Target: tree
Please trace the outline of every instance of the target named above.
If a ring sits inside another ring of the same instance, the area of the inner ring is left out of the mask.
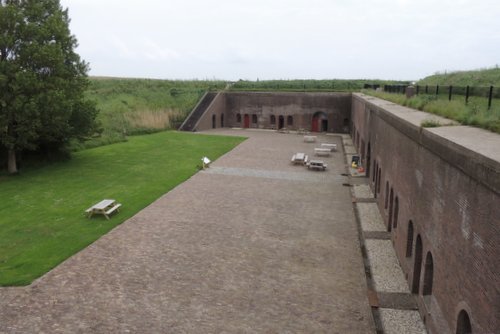
[[[68,12],[62,9],[59,0],[0,0],[0,145],[4,146],[8,153],[8,169],[10,173],[17,173],[17,161],[16,154],[20,152],[41,149],[49,151],[58,150],[65,146],[71,138],[82,138],[92,133],[95,129],[96,108],[93,103],[84,99],[84,93],[89,83],[87,76],[88,66],[74,51],[77,45],[76,38],[70,34]]]

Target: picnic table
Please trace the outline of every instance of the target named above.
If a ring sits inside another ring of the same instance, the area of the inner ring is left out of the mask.
[[[331,152],[331,149],[329,148],[315,148],[314,151],[315,151],[315,155],[322,156],[329,156]]]
[[[297,153],[293,155],[291,161],[294,164],[301,164],[305,165],[308,161],[308,156],[304,153]]]
[[[327,148],[331,150],[332,152],[337,151],[337,144],[323,143],[321,143],[321,148]]]
[[[100,203],[95,204],[86,210],[86,215],[87,213],[88,218],[91,218],[93,214],[100,214],[104,215],[107,219],[109,219],[109,215],[116,211],[118,211],[121,206],[121,204],[116,202],[114,199],[105,199],[99,202]]]
[[[304,138],[304,142],[309,143],[311,143],[316,142],[317,136],[315,136],[305,135]]]
[[[307,164],[308,169],[311,169],[324,170],[322,171],[326,170],[327,166],[328,165],[321,160],[310,160]]]

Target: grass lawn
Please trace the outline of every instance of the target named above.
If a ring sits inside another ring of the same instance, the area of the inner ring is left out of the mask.
[[[25,170],[19,175],[14,177],[0,176],[1,191],[0,196],[0,286],[28,284],[109,231],[197,172],[201,157],[206,156],[214,160],[244,140],[240,137],[226,137],[174,132],[161,132],[155,134],[133,137],[127,142],[76,152],[70,161],[54,164],[37,169]],[[104,198],[112,198],[123,204],[120,211],[108,221],[103,216],[85,217],[84,210]]]

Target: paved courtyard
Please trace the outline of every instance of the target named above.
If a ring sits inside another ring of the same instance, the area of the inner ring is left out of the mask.
[[[375,327],[367,296],[367,286],[350,188],[342,185],[349,180],[344,175],[345,165],[340,136],[320,136],[320,142],[338,143],[339,151],[324,159],[328,166],[327,172],[309,171],[306,167],[292,165],[289,160],[295,152],[304,152],[312,157],[315,144],[303,143],[303,136],[266,131],[236,130],[225,129],[212,132],[246,136],[250,138],[213,163],[209,169],[200,172],[103,237],[26,288],[0,288],[0,333],[364,333],[375,333]]]

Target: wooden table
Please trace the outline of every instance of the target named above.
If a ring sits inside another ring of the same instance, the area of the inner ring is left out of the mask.
[[[327,148],[331,150],[332,152],[337,151],[337,144],[323,143],[321,143],[321,148]]]
[[[312,143],[316,142],[317,136],[310,136],[306,135],[305,137],[304,135],[304,142],[308,143]]]
[[[87,209],[86,212],[89,218],[94,214],[100,214],[104,215],[107,219],[109,219],[109,215],[115,211],[119,211],[121,204],[116,202],[114,199],[105,199]]]
[[[321,156],[328,156],[332,153],[331,152],[330,148],[315,148],[314,150],[316,155]]]
[[[297,153],[293,155],[291,161],[294,164],[306,164],[308,161],[308,156],[304,153]]]
[[[308,169],[313,169],[324,170],[322,171],[326,170],[327,166],[322,160],[311,160],[307,165]]]

